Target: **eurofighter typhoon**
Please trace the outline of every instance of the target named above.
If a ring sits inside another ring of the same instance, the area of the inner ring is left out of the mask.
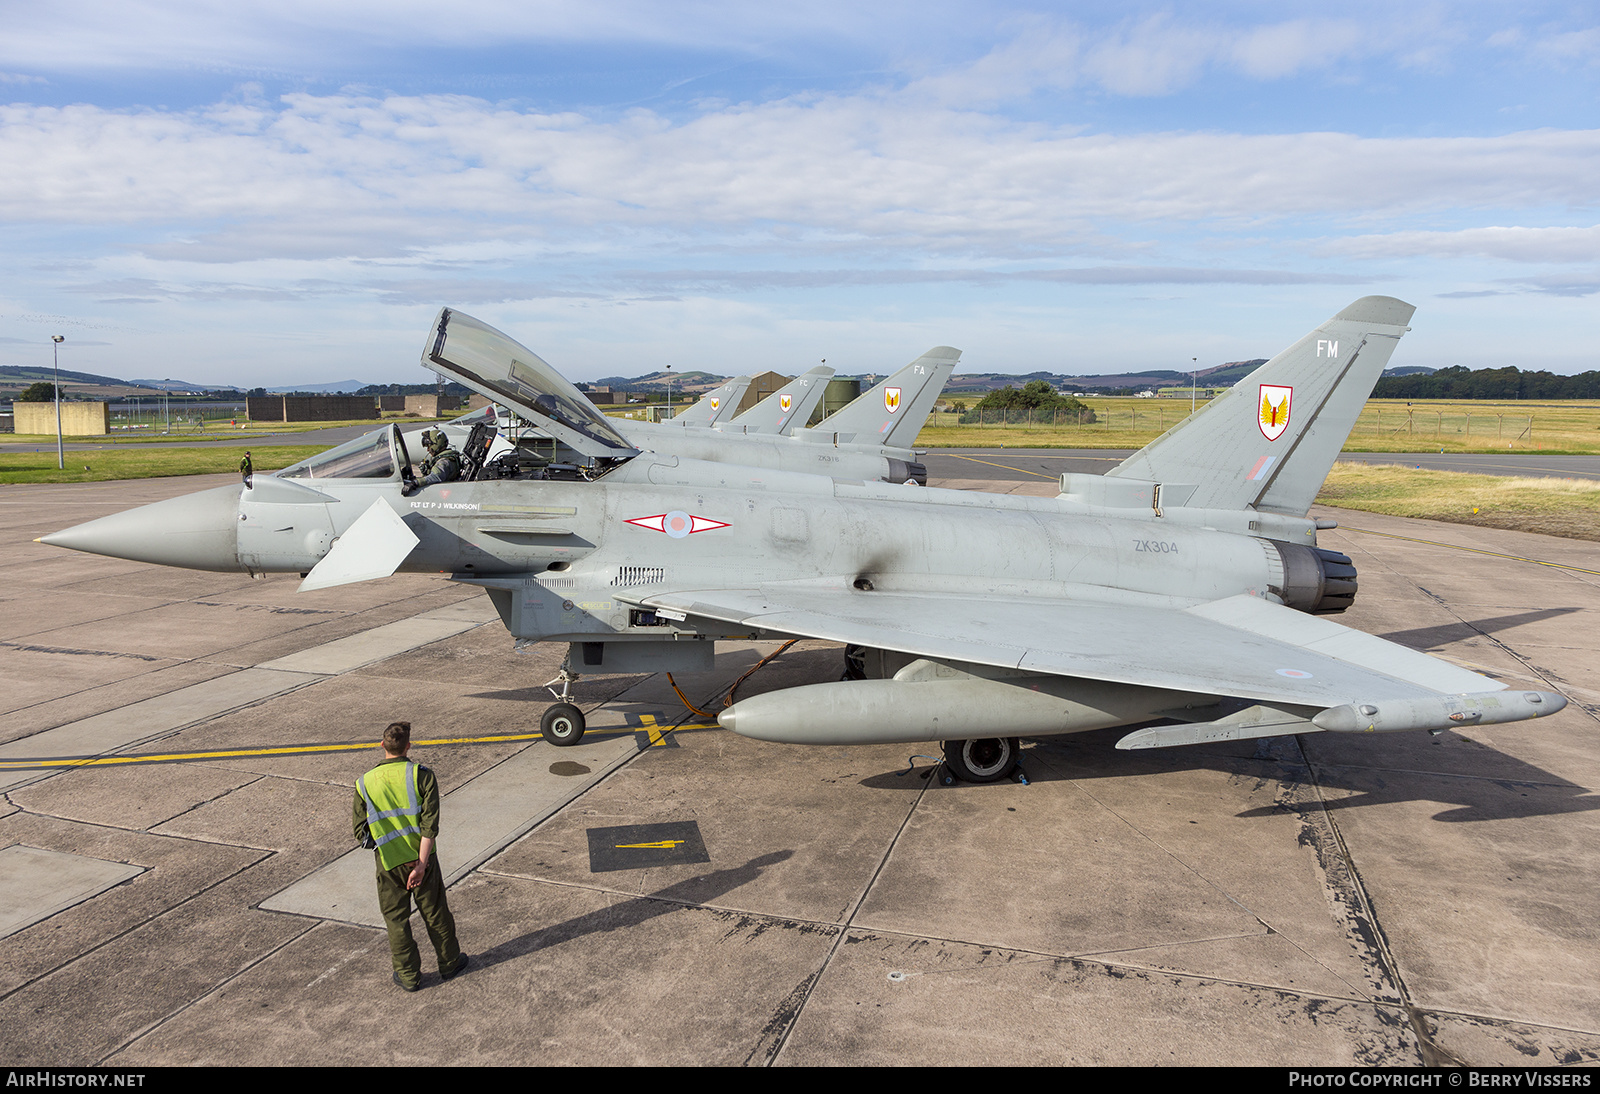
[[[717,639],[801,637],[845,642],[865,678],[802,686],[743,699],[720,714],[722,726],[753,739],[820,745],[941,740],[952,772],[972,782],[1003,780],[1018,764],[1019,739],[1131,725],[1118,748],[1147,748],[1293,734],[1440,730],[1533,718],[1561,710],[1562,695],[1519,689],[1331,621],[1358,592],[1350,558],[1319,546],[1308,508],[1415,309],[1391,297],[1359,299],[1105,476],[1064,474],[1059,497],[1038,498],[921,488],[640,452],[585,400],[554,399],[530,351],[478,322],[436,322],[423,361],[475,379],[552,438],[550,458],[514,460],[406,495],[410,453],[392,425],[275,474],[131,510],[44,537],[43,542],[116,557],[207,570],[305,574],[305,592],[400,572],[438,572],[485,589],[516,641],[569,643],[566,674],[708,670]],[[563,700],[544,711],[541,730],[551,744],[575,744],[585,729],[581,711]]]

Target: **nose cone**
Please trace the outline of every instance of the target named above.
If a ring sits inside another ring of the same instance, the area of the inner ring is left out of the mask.
[[[163,501],[92,521],[40,538],[40,542],[90,553],[143,562],[202,570],[235,571],[241,569],[237,554],[238,505],[241,486],[236,484]]]

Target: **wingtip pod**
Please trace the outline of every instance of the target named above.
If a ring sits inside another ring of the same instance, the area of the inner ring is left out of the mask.
[[[1351,704],[1327,709],[1312,717],[1311,722],[1319,729],[1335,732],[1389,732],[1424,729],[1431,730],[1457,729],[1531,719],[1559,712],[1568,702],[1559,693],[1534,691],[1522,692],[1505,691],[1386,701],[1373,704]]]
[[[1415,306],[1396,298],[1385,296],[1368,296],[1357,300],[1339,312],[1333,319],[1368,324],[1407,327],[1415,312]]]

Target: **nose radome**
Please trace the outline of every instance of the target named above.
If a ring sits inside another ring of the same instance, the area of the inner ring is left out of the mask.
[[[105,517],[39,538],[41,542],[80,551],[136,561],[201,570],[234,571],[241,569],[237,554],[238,503],[242,486],[235,484],[163,501]]]

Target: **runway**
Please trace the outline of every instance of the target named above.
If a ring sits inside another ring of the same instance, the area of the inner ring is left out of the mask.
[[[749,742],[687,711],[660,676],[584,677],[577,692],[592,729],[578,747],[558,750],[534,736],[563,647],[519,654],[478,590],[416,574],[300,595],[295,578],[185,572],[56,550],[33,537],[114,511],[232,480],[232,476],[0,489],[7,580],[0,588],[0,789],[0,1049],[11,1066],[239,1064],[1251,1064],[1556,1066],[1600,1061],[1599,799],[1600,569],[1588,542],[1319,509],[1342,524],[1319,541],[1356,559],[1362,592],[1340,622],[1573,702],[1553,718],[1439,735],[1307,736],[1146,752],[1116,752],[1118,730],[1026,741],[1026,783],[945,786],[930,777],[935,745],[810,748]],[[394,989],[366,853],[353,850],[349,824],[354,779],[377,759],[372,740],[396,717],[410,718],[446,794],[439,849],[471,971],[441,984],[426,957],[423,992]],[[1048,493],[1065,460],[1104,461],[1108,454],[962,450],[939,485]],[[740,695],[838,677],[841,650],[805,641],[750,677]],[[703,860],[607,858],[606,830],[637,825],[694,831]],[[702,710],[777,643],[721,643],[714,671],[677,681]]]

